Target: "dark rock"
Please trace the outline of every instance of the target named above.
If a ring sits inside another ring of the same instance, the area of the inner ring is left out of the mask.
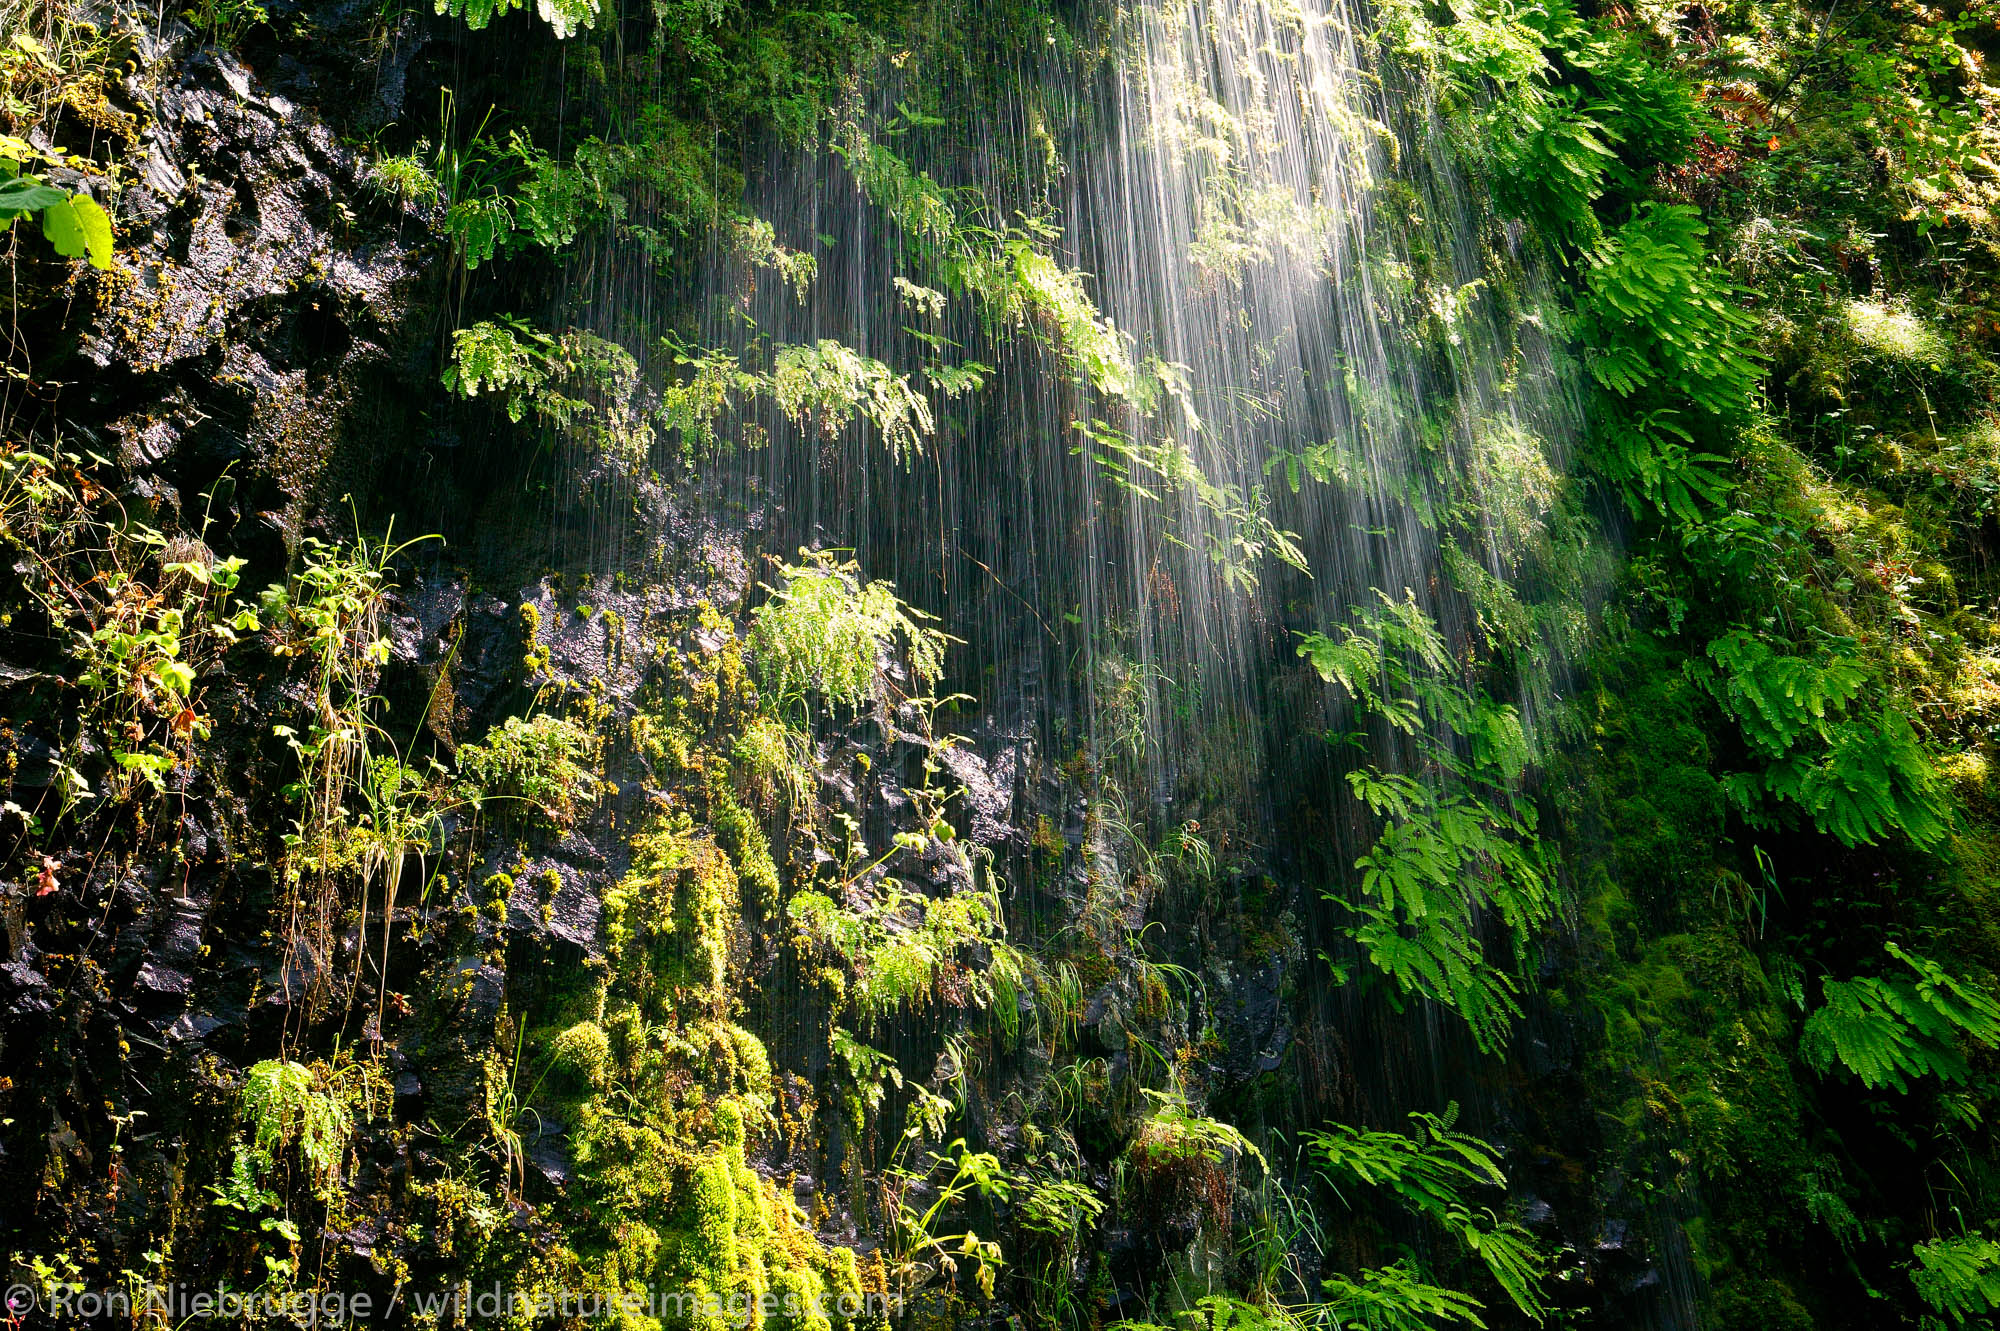
[[[24,729],[12,732],[11,764],[11,787],[21,790],[41,790],[50,788],[55,780],[57,751],[50,743],[31,731]]]
[[[1027,836],[1014,820],[1014,792],[1021,756],[1018,740],[1001,746],[990,763],[968,744],[945,745],[941,757],[943,766],[964,792],[960,806],[964,834],[977,843],[993,847],[1026,848]]]
[[[0,1001],[10,1016],[45,1014],[53,1010],[53,996],[47,978],[24,959],[0,966]]]
[[[538,1116],[534,1130],[522,1134],[526,1160],[548,1183],[561,1184],[568,1180],[571,1166],[564,1130],[559,1124]]]

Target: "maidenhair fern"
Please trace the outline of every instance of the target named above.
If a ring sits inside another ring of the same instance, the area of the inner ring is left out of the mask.
[[[599,14],[598,0],[537,0],[536,13],[551,27],[558,38],[568,38],[581,28],[593,27]],[[435,13],[458,17],[472,30],[482,30],[495,18],[524,7],[525,0],[436,0]]]
[[[1461,1204],[1461,1192],[1468,1186],[1504,1186],[1505,1178],[1493,1149],[1480,1139],[1455,1131],[1456,1106],[1442,1116],[1421,1111],[1409,1114],[1413,1130],[1408,1133],[1369,1130],[1341,1124],[1307,1135],[1307,1144],[1315,1159],[1334,1179],[1386,1189],[1425,1214],[1435,1214]]]
[[[519,423],[528,411],[538,390],[560,370],[560,360],[556,340],[515,318],[505,317],[496,321],[484,321],[453,331],[451,358],[440,378],[445,389],[461,397],[472,398],[488,392],[503,395],[509,419]]]
[[[1914,1246],[1910,1275],[1920,1297],[1952,1325],[1988,1325],[1995,1314],[2000,1314],[2000,1244],[1977,1234],[1959,1237],[1934,1239]]]
[[[1010,227],[988,226],[967,218],[982,213],[986,203],[976,190],[949,189],[912,167],[855,123],[848,123],[833,144],[865,194],[901,231],[906,256],[924,277],[953,293],[974,296],[994,325],[1024,329],[1067,358],[1073,379],[1081,386],[1149,408],[1148,396],[1156,391],[1134,359],[1132,339],[1099,310],[1082,273],[1057,261],[1047,250],[1057,233],[1045,223],[1026,221]]]
[[[1591,202],[1602,192],[1604,177],[1617,156],[1609,141],[1614,136],[1599,117],[1599,108],[1586,102],[1576,89],[1564,89],[1537,96],[1498,100],[1484,118],[1484,155],[1494,171],[1495,192],[1509,211],[1532,220],[1543,235],[1565,243],[1573,250],[1590,252],[1603,244]]]
[[[1408,777],[1367,769],[1348,774],[1355,793],[1372,811],[1389,819],[1370,851],[1356,860],[1364,899],[1353,907],[1361,919],[1351,932],[1375,964],[1406,993],[1423,993],[1460,1013],[1483,1050],[1500,1050],[1519,1011],[1513,978],[1489,962],[1475,932],[1475,911],[1491,908],[1514,934],[1518,946],[1553,915],[1553,895],[1540,860],[1531,805],[1512,812],[1491,801],[1463,792],[1447,795]]]
[[[602,787],[590,766],[595,746],[591,732],[574,721],[543,712],[531,719],[511,717],[488,731],[481,742],[461,745],[457,756],[465,798],[477,809],[489,800],[500,801],[511,813],[514,802],[534,809],[560,827],[569,827],[579,811],[597,798]]]
[[[1959,1044],[1965,1039],[1990,1048],[2000,1044],[2000,1004],[1981,988],[1950,976],[1939,964],[1889,943],[1885,950],[1915,976],[1865,976],[1847,981],[1822,979],[1823,1004],[1805,1020],[1800,1050],[1807,1063],[1825,1075],[1838,1063],[1870,1089],[1908,1092],[1910,1080],[1932,1075],[1950,1083],[1964,1083],[1971,1071]]]
[[[1872,681],[1857,660],[1836,654],[1786,655],[1745,630],[1733,630],[1709,644],[1709,661],[1690,668],[1735,720],[1754,755],[1770,763],[1764,770],[1734,776],[1724,786],[1753,821],[1766,818],[1759,807],[1767,794],[1799,806],[1819,828],[1849,845],[1870,844],[1900,832],[1921,846],[1936,843],[1946,832],[1945,800],[1931,762],[1905,716],[1887,709],[1873,716],[1847,714]]]
[[[818,693],[837,705],[855,706],[875,695],[880,674],[878,658],[901,644],[917,683],[926,688],[940,679],[947,636],[929,624],[927,615],[899,600],[889,582],[863,582],[853,561],[839,562],[829,552],[801,551],[801,564],[782,566],[778,585],[766,587],[771,599],[753,611],[749,640],[759,683],[783,710],[803,710],[809,693]]]
[[[1932,846],[1948,832],[1946,798],[1930,757],[1905,715],[1886,711],[1874,717],[1851,717],[1829,728],[1824,750],[1794,753],[1765,771],[1761,783],[1767,792],[1802,807],[1818,827],[1849,846],[1876,843],[1900,832],[1919,846]],[[1745,787],[1740,780],[1729,785],[1732,793],[1740,795]]]
[[[1432,1331],[1436,1326],[1460,1323],[1482,1329],[1486,1324],[1478,1315],[1484,1305],[1468,1294],[1426,1282],[1411,1260],[1405,1259],[1361,1272],[1354,1279],[1339,1275],[1324,1282],[1327,1321],[1342,1331]]]
[[[1811,732],[1824,736],[1830,715],[1838,715],[1860,694],[1868,676],[1855,660],[1835,655],[1818,659],[1780,655],[1764,640],[1739,628],[1710,643],[1707,655],[1722,669],[1715,688],[1725,707],[1739,720],[1745,737],[1753,747],[1772,759],[1784,756],[1801,737]]]
[[[1196,1298],[1191,1306],[1180,1313],[1169,1328],[1156,1323],[1125,1320],[1108,1324],[1107,1331],[1301,1331],[1311,1323],[1281,1307],[1265,1307],[1227,1294],[1207,1294]]]
[[[1442,1115],[1411,1113],[1412,1133],[1381,1132],[1341,1125],[1307,1135],[1308,1150],[1332,1180],[1382,1189],[1454,1235],[1468,1252],[1478,1257],[1499,1286],[1525,1315],[1540,1320],[1548,1309],[1540,1287],[1549,1263],[1533,1237],[1519,1223],[1467,1204],[1466,1189],[1506,1186],[1495,1150],[1480,1139],[1454,1131],[1456,1105]],[[1377,1287],[1386,1296],[1391,1286]]]
[[[1528,746],[1516,709],[1479,695],[1452,678],[1453,664],[1438,629],[1409,596],[1398,602],[1378,593],[1379,605],[1358,610],[1339,638],[1309,633],[1298,648],[1325,680],[1340,685],[1364,711],[1408,739],[1420,756],[1417,776],[1364,766],[1347,774],[1352,792],[1384,823],[1372,848],[1356,861],[1362,900],[1346,903],[1361,919],[1349,932],[1401,991],[1427,996],[1461,1014],[1483,1050],[1499,1050],[1519,1012],[1514,979],[1487,959],[1477,930],[1488,915],[1508,929],[1516,959],[1524,958],[1530,937],[1555,915],[1555,892],[1544,862],[1533,805],[1515,799],[1510,786],[1527,769]]]
[[[1098,419],[1072,425],[1083,440],[1071,452],[1089,457],[1106,480],[1128,493],[1155,505],[1166,499],[1180,500],[1180,507],[1206,515],[1201,545],[1229,588],[1248,593],[1258,586],[1260,561],[1268,554],[1303,573],[1311,573],[1296,532],[1279,528],[1269,517],[1268,495],[1261,484],[1246,490],[1238,484],[1212,481],[1188,449],[1171,437],[1150,442]],[[1159,377],[1166,393],[1177,393],[1181,367],[1152,363],[1147,372]]]
[[[882,362],[866,357],[837,341],[824,338],[814,344],[779,347],[769,382],[772,396],[786,416],[802,428],[809,424],[830,435],[846,428],[858,413],[874,425],[893,455],[900,459],[918,453],[935,426],[928,401],[913,387],[907,375],[898,375]]]
[[[1741,293],[1711,270],[1703,242],[1708,230],[1698,210],[1688,206],[1649,204],[1602,245],[1588,279],[1585,344],[1596,349],[1589,365],[1593,378],[1619,396],[1630,400],[1651,387],[1670,387],[1676,395],[1719,418],[1738,419],[1748,410],[1761,367],[1746,336],[1756,318],[1740,306]]]
[[[1153,1113],[1141,1123],[1132,1148],[1134,1159],[1156,1163],[1183,1162],[1198,1158],[1212,1164],[1253,1158],[1261,1169],[1268,1171],[1269,1165],[1261,1150],[1233,1125],[1191,1110],[1184,1094],[1144,1088],[1143,1093],[1154,1105]]]
[[[599,455],[635,468],[646,460],[655,438],[635,358],[620,345],[580,329],[570,329],[558,337],[542,332],[515,317],[505,316],[453,331],[452,356],[440,378],[447,390],[466,399],[497,393],[511,422],[527,419],[561,430]],[[678,425],[684,422],[668,416],[667,424]]]
[[[340,1179],[344,1158],[353,1130],[352,1113],[343,1097],[326,1087],[313,1069],[292,1061],[266,1060],[251,1066],[239,1096],[239,1113],[251,1132],[246,1153],[238,1159],[238,1175],[271,1170],[280,1151],[295,1142],[320,1195],[327,1196]]]
[[[1619,486],[1634,513],[1647,506],[1682,521],[1693,521],[1728,492],[1729,480],[1715,467],[1725,459],[1693,448],[1700,418],[1734,422],[1748,413],[1760,365],[1746,348],[1754,317],[1740,307],[1740,294],[1709,270],[1703,239],[1707,230],[1696,209],[1649,205],[1619,231],[1599,244],[1581,314],[1580,340],[1591,349],[1589,371],[1617,405],[1599,414],[1593,438],[1600,469]],[[1693,418],[1671,403],[1687,404],[1697,411]]]

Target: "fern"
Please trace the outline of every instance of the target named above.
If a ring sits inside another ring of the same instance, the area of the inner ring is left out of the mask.
[[[514,188],[513,222],[525,239],[544,249],[566,249],[589,223],[604,217],[622,215],[624,203],[609,190],[600,158],[591,153],[579,153],[574,161],[566,165],[535,145],[518,129],[509,134],[507,153],[518,164],[522,174]]]
[[[1494,174],[1495,196],[1505,210],[1530,221],[1542,234],[1565,242],[1572,250],[1589,253],[1601,246],[1601,229],[1590,204],[1603,193],[1605,176],[1616,155],[1611,143],[1615,137],[1594,106],[1585,106],[1574,89],[1537,96],[1518,96],[1500,101],[1485,118],[1484,155]]]
[[[515,222],[513,200],[496,191],[460,199],[451,203],[447,209],[444,225],[453,242],[454,251],[468,271],[498,256],[512,239]]]
[[[1405,1133],[1368,1130],[1342,1124],[1306,1135],[1307,1145],[1321,1166],[1336,1177],[1390,1190],[1420,1211],[1432,1215],[1459,1204],[1464,1186],[1504,1186],[1505,1178],[1493,1149],[1480,1139],[1453,1131],[1457,1115],[1455,1104],[1442,1116],[1420,1111],[1409,1114],[1414,1131]]]
[[[593,27],[599,14],[598,0],[537,0],[536,11],[560,39],[566,39],[582,28]],[[438,15],[459,17],[471,31],[483,30],[495,18],[524,7],[525,0],[436,0],[435,11]]]
[[[855,562],[837,562],[830,553],[801,551],[802,564],[782,567],[780,586],[766,588],[772,598],[752,612],[750,639],[759,683],[781,708],[802,708],[808,693],[819,692],[838,705],[855,706],[876,694],[879,655],[902,643],[917,682],[928,687],[941,676],[947,636],[928,624],[928,616],[899,600],[889,582],[861,582]]]
[[[452,333],[452,358],[441,375],[441,382],[449,392],[468,399],[490,392],[504,395],[509,419],[519,423],[535,400],[538,390],[560,371],[560,353],[555,339],[516,318],[504,316],[497,321],[482,321]]]
[[[634,468],[646,460],[656,437],[648,417],[636,359],[620,345],[575,328],[557,337],[538,331],[517,317],[504,316],[454,331],[452,357],[440,378],[447,390],[468,400],[489,393],[500,394],[509,420],[518,423],[529,418],[562,431],[600,455]],[[681,424],[678,418],[666,417],[669,424]]]
[[[1698,106],[1686,83],[1647,52],[1632,31],[1616,27],[1570,23],[1549,31],[1549,38],[1562,49],[1563,62],[1587,75],[1595,93],[1591,106],[1628,158],[1639,163],[1673,165],[1684,161],[1696,139]],[[1644,179],[1615,162],[1610,170],[1624,189],[1637,193]]]
[[[1474,1210],[1463,1200],[1466,1188],[1506,1186],[1495,1150],[1480,1139],[1454,1131],[1455,1105],[1443,1116],[1412,1112],[1412,1134],[1373,1131],[1342,1125],[1307,1135],[1307,1146],[1322,1168],[1337,1181],[1347,1180],[1386,1190],[1451,1233],[1485,1265],[1494,1280],[1524,1314],[1539,1320],[1548,1308],[1540,1289],[1548,1261],[1526,1229],[1487,1210]]]
[[[1085,275],[1053,258],[1046,250],[1055,230],[1036,221],[1005,228],[982,225],[965,215],[982,211],[983,201],[976,190],[951,190],[915,169],[853,122],[845,126],[833,145],[869,200],[887,215],[901,234],[906,256],[924,276],[952,291],[977,298],[993,325],[1023,329],[1065,357],[1078,386],[1130,401],[1143,412],[1155,408],[1161,385],[1141,371],[1134,358],[1132,339],[1102,313],[1089,292]]]
[[[481,742],[462,744],[457,755],[464,797],[475,809],[492,799],[517,801],[531,807],[560,827],[568,828],[579,810],[596,800],[602,788],[591,769],[593,742],[591,732],[572,720],[545,713],[526,719],[514,715],[488,731]]]
[[[1144,1121],[1134,1147],[1135,1154],[1156,1159],[1166,1157],[1178,1161],[1200,1158],[1213,1165],[1237,1159],[1254,1159],[1268,1173],[1269,1165],[1260,1149],[1231,1124],[1196,1113],[1189,1106],[1184,1095],[1143,1088],[1143,1094],[1155,1104],[1154,1113]]]
[[[1770,793],[1799,805],[1822,831],[1832,834],[1846,845],[1872,844],[1899,832],[1921,847],[1936,845],[1949,830],[1945,796],[1929,756],[1904,715],[1886,711],[1875,718],[1851,718],[1829,728],[1826,747],[1818,753],[1796,753],[1773,765],[1762,777],[1762,787]]]
[[[1554,899],[1533,834],[1533,808],[1512,813],[1468,792],[1445,796],[1408,777],[1367,769],[1349,774],[1350,786],[1374,811],[1391,816],[1370,851],[1357,860],[1364,900],[1352,907],[1362,919],[1352,932],[1373,963],[1407,993],[1423,993],[1461,1014],[1482,1050],[1498,1052],[1520,1012],[1513,979],[1488,961],[1476,935],[1478,913],[1491,910],[1511,932],[1520,953],[1527,938],[1554,916]]]
[[[1378,592],[1378,604],[1357,612],[1338,638],[1308,633],[1297,648],[1323,678],[1342,687],[1361,707],[1415,742],[1426,771],[1421,777],[1363,767],[1347,774],[1352,793],[1385,822],[1371,849],[1356,861],[1362,901],[1346,904],[1361,918],[1349,932],[1402,993],[1424,995],[1461,1014],[1484,1051],[1501,1049],[1520,1010],[1514,980],[1488,960],[1477,933],[1483,919],[1493,915],[1509,932],[1516,962],[1525,958],[1531,936],[1554,917],[1556,900],[1538,835],[1534,806],[1515,802],[1509,787],[1528,767],[1528,744],[1516,710],[1473,692],[1452,677],[1454,666],[1437,627],[1409,595],[1397,602]]]
[[[317,1185],[323,1192],[337,1182],[353,1127],[351,1112],[342,1098],[324,1089],[312,1069],[291,1061],[267,1060],[251,1066],[239,1097],[239,1113],[251,1129],[250,1149],[266,1168],[288,1144],[295,1142]]]
[[[2000,1043],[2000,1004],[1978,987],[1950,976],[1936,963],[1889,943],[1886,952],[1909,968],[1916,978],[1863,976],[1849,981],[1822,979],[1823,1005],[1809,1016],[1802,1031],[1801,1055],[1816,1071],[1826,1075],[1838,1062],[1870,1089],[1908,1092],[1910,1079],[1931,1076],[1953,1083],[1964,1083],[1971,1071],[1959,1047],[1961,1037],[1990,1048]]]
[[[1954,1324],[1962,1325],[1974,1320],[1983,1323],[2000,1310],[2000,1244],[1976,1234],[1956,1238],[1936,1239],[1915,1245],[1909,1275],[1919,1294],[1929,1306]]]
[[[1717,454],[1694,451],[1694,435],[1681,423],[1679,413],[1667,407],[1647,412],[1622,411],[1612,407],[1599,413],[1590,428],[1598,469],[1621,488],[1628,509],[1636,515],[1648,505],[1666,517],[1689,524],[1701,520],[1707,508],[1722,504],[1732,484],[1715,466],[1728,460]],[[1599,361],[1599,375],[1634,372],[1633,384],[1637,384],[1635,367],[1620,361]]]
[[[1475,1298],[1455,1290],[1427,1283],[1408,1259],[1363,1271],[1354,1279],[1338,1276],[1324,1282],[1326,1313],[1332,1324],[1344,1331],[1431,1331],[1437,1324],[1457,1322],[1479,1329],[1486,1325],[1478,1314],[1484,1306]]]
[[[1871,681],[1858,661],[1837,655],[1818,659],[1781,654],[1753,634],[1739,628],[1710,643],[1707,653],[1715,668],[1692,669],[1738,724],[1751,750],[1771,763],[1763,772],[1734,778],[1725,785],[1745,812],[1755,815],[1760,797],[1769,794],[1798,805],[1820,829],[1848,845],[1871,844],[1899,832],[1921,846],[1933,845],[1948,831],[1945,798],[1928,754],[1903,715],[1887,710],[1873,717],[1845,715]]]
[[[1830,716],[1838,716],[1862,691],[1868,675],[1856,661],[1838,656],[1823,661],[1779,655],[1763,640],[1739,628],[1710,643],[1707,654],[1723,671],[1716,691],[1725,708],[1737,719],[1751,746],[1771,758],[1783,757],[1803,735],[1816,734],[1825,737]]]
[[[876,426],[893,456],[902,459],[920,452],[934,425],[929,403],[912,385],[907,375],[899,376],[881,362],[862,355],[836,341],[824,339],[810,346],[794,345],[778,348],[769,382],[774,400],[795,425],[815,424],[825,434],[839,433],[859,414]]]
[[[1550,1310],[1540,1287],[1550,1267],[1549,1258],[1529,1231],[1515,1221],[1501,1218],[1491,1211],[1458,1208],[1440,1219],[1483,1263],[1494,1280],[1523,1314],[1540,1322]]]
[[[1459,1014],[1484,1053],[1503,1052],[1514,1022],[1522,1015],[1515,979],[1486,959],[1483,950],[1463,919],[1436,915],[1411,923],[1373,902],[1353,907],[1362,920],[1349,931],[1376,968],[1391,978],[1403,993],[1423,995]]]
[[[1457,668],[1436,625],[1408,590],[1400,601],[1375,588],[1377,604],[1354,608],[1338,639],[1319,633],[1302,634],[1297,650],[1327,682],[1339,685],[1359,706],[1420,743],[1428,760],[1454,775],[1495,784],[1521,776],[1529,756],[1517,709],[1477,694],[1453,677]],[[1469,763],[1438,741],[1436,731],[1465,742],[1470,748]]]
[[[1109,1323],[1105,1331],[1304,1331],[1307,1323],[1282,1307],[1267,1307],[1225,1294],[1208,1294],[1195,1299],[1193,1305],[1176,1315],[1171,1326],[1128,1320]]]
[[[1593,351],[1589,369],[1599,383],[1619,397],[1631,399],[1652,388],[1665,389],[1720,419],[1740,419],[1748,412],[1761,365],[1745,348],[1756,319],[1740,306],[1741,293],[1720,278],[1708,275],[1704,222],[1692,206],[1646,204],[1632,220],[1602,243],[1588,277],[1581,338]]]
[[[1154,505],[1175,498],[1180,504],[1167,503],[1170,522],[1176,507],[1203,512],[1209,520],[1203,531],[1205,552],[1232,589],[1248,592],[1258,585],[1258,562],[1267,553],[1303,573],[1311,573],[1295,532],[1279,529],[1268,516],[1268,498],[1263,486],[1254,486],[1247,492],[1238,484],[1212,481],[1187,447],[1170,438],[1149,443],[1099,420],[1073,423],[1082,440],[1071,453],[1088,456],[1107,481]],[[1179,367],[1155,366],[1155,370],[1172,375]]]

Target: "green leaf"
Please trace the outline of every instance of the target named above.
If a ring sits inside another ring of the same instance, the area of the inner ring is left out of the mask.
[[[1936,1311],[1950,1318],[1952,1323],[1962,1325],[2000,1310],[2000,1244],[1976,1234],[1966,1236],[1933,1240],[1913,1246],[1910,1276],[1920,1296]]]
[[[1801,1055],[1817,1071],[1825,1075],[1837,1062],[1871,1089],[1891,1089],[1907,1094],[1910,1080],[1933,1074],[1945,1082],[1962,1083],[1970,1076],[1969,1065],[1958,1047],[1960,1036],[1990,1048],[2000,1043],[2000,1005],[1978,987],[1953,978],[1936,963],[1890,943],[1885,950],[1915,973],[1915,981],[1893,976],[1862,976],[1850,981],[1822,980],[1823,1005],[1807,1018],[1801,1037]]]
[[[170,690],[184,697],[194,685],[194,670],[183,662],[169,661],[161,664],[158,668],[158,673],[162,683]]]
[[[1367,1331],[1427,1331],[1441,1323],[1458,1322],[1479,1329],[1486,1325],[1477,1314],[1483,1309],[1479,1301],[1460,1292],[1426,1282],[1407,1258],[1380,1268],[1364,1270],[1355,1278],[1336,1276],[1324,1282],[1328,1310],[1334,1325],[1344,1329],[1363,1328]]]
[[[1473,1210],[1464,1199],[1465,1189],[1506,1186],[1496,1150],[1482,1140],[1453,1130],[1457,1109],[1455,1103],[1442,1115],[1411,1113],[1412,1133],[1374,1131],[1337,1124],[1306,1136],[1308,1148],[1334,1183],[1350,1182],[1386,1190],[1454,1235],[1472,1255],[1477,1256],[1520,1311],[1538,1322],[1549,1310],[1541,1287],[1549,1261],[1530,1233],[1515,1221],[1502,1219],[1489,1210]],[[1339,1292],[1367,1307],[1365,1293],[1350,1286]],[[1450,1311],[1443,1308],[1425,1308],[1434,1315]],[[1462,1311],[1451,1314],[1475,1321]],[[1358,1324],[1342,1318],[1342,1327]]]
[[[110,266],[113,238],[110,219],[101,206],[88,196],[79,193],[44,208],[41,214],[44,234],[61,256],[68,258],[86,258],[93,267],[107,270]]]
[[[68,192],[58,187],[48,185],[31,176],[23,176],[0,183],[0,216],[9,221],[27,213],[38,212],[69,199]]]

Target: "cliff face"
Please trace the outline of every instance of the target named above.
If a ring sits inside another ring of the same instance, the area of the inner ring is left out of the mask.
[[[150,1325],[109,1293],[228,1288],[288,1325],[328,1298],[380,1325],[1382,1327],[1864,1325],[1878,1303],[1929,1328],[2000,1306],[1992,1278],[1990,831],[1995,320],[1976,287],[1993,250],[1980,7],[1835,21],[1837,6],[1145,4],[656,1],[644,8],[203,4],[178,16],[47,4],[11,14],[1,57],[11,313],[0,462],[0,1153],[0,1229],[33,1325]],[[1925,105],[1956,144],[1890,129]]]
[[[286,940],[271,929],[291,764],[270,728],[301,709],[300,683],[272,642],[229,629],[210,570],[226,551],[242,564],[219,576],[282,578],[303,534],[343,522],[342,494],[369,492],[386,437],[413,432],[431,381],[421,291],[436,280],[438,249],[422,227],[364,187],[365,162],[336,140],[317,107],[318,82],[343,68],[328,50],[316,68],[291,56],[258,73],[177,21],[55,13],[39,28],[55,102],[31,133],[39,149],[70,148],[78,185],[116,192],[117,249],[108,269],[64,271],[19,237],[16,309],[7,524],[16,555],[6,632],[10,839],[7,1061],[20,1130],[10,1140],[12,1235],[91,1271],[138,1270],[178,1215],[206,1213],[213,1170],[193,1163],[226,1152],[240,1070],[274,1048],[286,1023]],[[121,762],[151,745],[175,757],[146,774]],[[402,646],[412,665],[420,645],[414,621]],[[175,661],[197,672],[176,688]]]
[[[1003,1205],[897,1135],[941,1115],[950,1086],[983,1145],[1032,1161],[1052,1149],[1029,1124],[1055,1052],[1090,1050],[1092,1071],[1069,1087],[1066,1171],[1095,1186],[1148,1109],[1132,1067],[1136,1032],[1242,1031],[1237,1078],[1285,1043],[1270,961],[1211,1012],[1174,1004],[1127,959],[1139,912],[1100,899],[1119,862],[1077,765],[1064,770],[1028,728],[966,718],[968,739],[938,723],[938,679],[868,618],[858,573],[834,564],[762,565],[784,496],[735,501],[711,483],[524,454],[508,415],[461,409],[438,380],[469,264],[439,195],[399,193],[355,137],[401,115],[411,67],[429,95],[441,64],[495,62],[471,82],[502,82],[500,47],[444,20],[301,8],[218,40],[213,26],[51,12],[66,87],[83,84],[95,117],[80,119],[58,98],[33,142],[75,154],[51,178],[116,195],[116,253],[101,271],[18,246],[16,438],[4,484],[14,564],[5,631],[9,859],[5,1028],[10,1167],[31,1184],[9,1194],[7,1230],[51,1324],[97,1324],[110,1277],[284,1295],[339,1290],[428,1325],[423,1300],[460,1287],[540,1301],[655,1290],[665,1298],[758,1296],[921,1299],[949,1318],[960,1296],[927,1275],[953,1247],[910,1224],[946,1189],[979,1215]],[[856,617],[866,684],[839,704],[758,691],[742,655],[762,580]],[[1169,1172],[1114,1246],[1128,1299],[1228,1201]],[[1007,938],[1003,898],[1030,890],[1045,919],[1103,912],[1085,976],[1030,976]],[[1084,1245],[1050,1230],[1033,1279],[1067,1290]],[[998,1250],[960,1257],[966,1290],[993,1285]]]

